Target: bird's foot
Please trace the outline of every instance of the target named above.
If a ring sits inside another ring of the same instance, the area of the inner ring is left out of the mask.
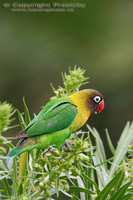
[[[68,142],[67,141],[66,139],[65,141],[62,145],[63,148],[66,149],[66,145],[71,152],[72,150],[72,149]]]
[[[43,153],[42,151],[41,157],[44,157],[45,154],[50,151],[51,154],[53,150],[58,151],[58,149],[51,146],[49,146]]]

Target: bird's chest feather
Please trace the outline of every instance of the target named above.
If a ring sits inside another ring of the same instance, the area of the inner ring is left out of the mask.
[[[88,119],[90,115],[90,111],[86,110],[85,106],[79,105],[81,106],[77,106],[77,114],[71,125],[71,126],[73,130],[71,131],[75,131],[84,125]]]

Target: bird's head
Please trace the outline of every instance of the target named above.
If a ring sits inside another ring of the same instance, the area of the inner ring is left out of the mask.
[[[89,89],[89,96],[88,101],[89,107],[91,104],[91,111],[95,113],[99,112],[100,113],[104,108],[104,100],[102,94],[95,90],[91,89]]]
[[[82,90],[78,92],[71,95],[70,97],[75,104],[79,108],[84,112],[85,112],[87,116],[91,116],[89,115],[94,112],[94,113],[101,112],[104,108],[104,100],[102,94],[95,90],[91,89],[86,89]]]

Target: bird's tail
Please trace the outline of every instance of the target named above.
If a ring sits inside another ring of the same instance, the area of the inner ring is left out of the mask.
[[[14,157],[26,151],[23,149],[18,149],[18,146],[14,148],[7,154],[7,157]]]
[[[7,155],[7,157],[14,157],[26,151],[28,151],[35,148],[36,147],[35,142],[36,144],[36,139],[33,137],[29,137],[31,138],[23,138],[19,140],[21,141],[19,141],[17,146],[10,151]]]

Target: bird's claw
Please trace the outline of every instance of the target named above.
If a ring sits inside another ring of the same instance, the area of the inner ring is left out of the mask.
[[[68,142],[67,141],[66,139],[65,141],[62,145],[62,146],[66,151],[66,145],[71,152],[72,150],[72,149]]]
[[[50,146],[43,152],[42,151],[41,157],[44,157],[45,154],[50,151],[51,154],[53,150],[58,151],[58,149],[54,147]],[[63,148],[66,149],[66,145],[71,152],[72,150],[72,149],[67,141],[65,139],[65,141],[62,145]]]
[[[51,154],[53,150],[57,150],[55,151],[59,150],[51,146],[49,146],[45,151],[41,153],[41,157],[44,157],[45,154],[50,151]]]

